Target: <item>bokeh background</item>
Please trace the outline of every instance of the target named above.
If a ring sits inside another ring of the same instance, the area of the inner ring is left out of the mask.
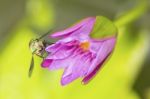
[[[150,1],[146,0],[0,0],[0,99],[150,99],[150,39],[150,6],[149,8]],[[44,69],[40,66],[42,59],[35,57],[35,66],[32,77],[28,79],[28,71],[31,59],[31,53],[28,46],[30,39],[38,37],[49,30],[53,28],[54,31],[60,30],[65,28],[77,21],[88,16],[95,16],[97,15],[101,15],[106,17],[115,22],[120,22],[118,27],[119,33],[118,38],[118,42],[115,50],[112,56],[102,69],[92,81],[87,85],[83,85],[80,83],[81,79],[79,79],[70,84],[66,86],[60,86],[60,80],[63,70],[55,71],[51,71]],[[123,21],[117,21],[120,17],[124,17]],[[137,9],[137,12],[132,12],[132,9]],[[137,5],[143,6],[140,9]],[[126,13],[130,16],[125,17]],[[138,15],[137,13],[141,13]]]

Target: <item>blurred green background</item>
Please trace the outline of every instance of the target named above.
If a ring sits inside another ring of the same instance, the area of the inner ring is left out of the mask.
[[[150,99],[150,46],[149,42],[150,36],[149,34],[150,30],[150,9],[149,7],[150,1],[146,0],[0,0],[0,99]],[[60,30],[65,28],[77,21],[83,18],[90,16],[95,16],[97,15],[101,15],[106,17],[110,19],[115,22],[118,27],[119,33],[118,40],[115,51],[109,61],[105,65],[102,69],[92,81],[87,85],[83,85],[80,83],[81,79],[79,79],[70,84],[66,86],[60,86],[60,80],[63,70],[55,71],[49,71],[46,69],[41,68],[40,64],[42,60],[38,57],[35,57],[35,66],[32,77],[28,79],[28,70],[30,63],[31,57],[31,53],[28,46],[30,39],[38,37],[52,28],[54,28],[54,31]],[[137,7],[138,4],[142,7]],[[138,12],[134,12],[135,9]]]

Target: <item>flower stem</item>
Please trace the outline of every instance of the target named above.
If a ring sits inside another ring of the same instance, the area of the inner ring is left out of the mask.
[[[134,21],[140,17],[144,14],[146,13],[144,12],[146,12],[148,8],[148,4],[147,0],[139,0],[138,5],[137,3],[137,7],[136,5],[132,10],[126,12],[116,20],[114,21],[115,25],[119,28],[128,24],[129,23],[133,22]]]

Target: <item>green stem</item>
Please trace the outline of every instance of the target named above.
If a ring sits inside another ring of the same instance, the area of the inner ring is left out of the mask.
[[[147,10],[148,6],[148,4],[147,0],[139,0],[138,5],[134,8],[131,10],[127,12],[119,18],[118,19],[114,21],[115,25],[119,28],[128,24],[129,23],[133,22],[134,21],[144,14]]]

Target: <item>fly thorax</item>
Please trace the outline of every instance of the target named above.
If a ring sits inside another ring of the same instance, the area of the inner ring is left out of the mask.
[[[43,43],[43,41],[36,39],[35,40],[31,40],[29,44],[30,49],[32,53],[38,55],[38,56],[42,56],[45,51],[45,47]]]

